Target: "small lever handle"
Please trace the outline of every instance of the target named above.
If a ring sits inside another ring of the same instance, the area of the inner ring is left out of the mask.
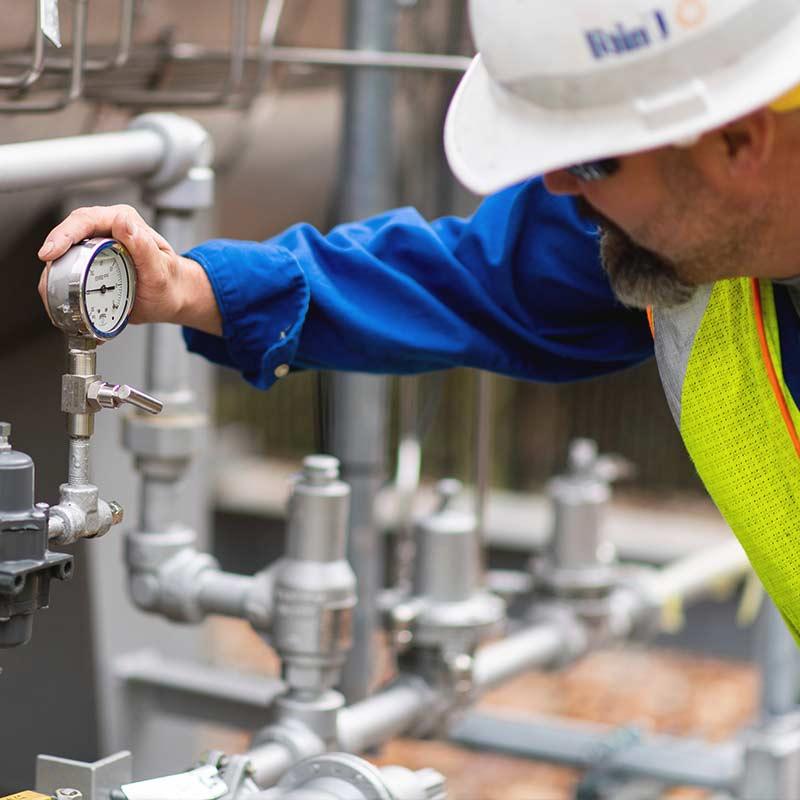
[[[163,403],[154,397],[125,384],[112,385],[102,381],[96,381],[89,386],[87,396],[88,405],[98,408],[116,408],[123,404],[130,404],[148,413],[155,415],[160,413],[163,409]]]

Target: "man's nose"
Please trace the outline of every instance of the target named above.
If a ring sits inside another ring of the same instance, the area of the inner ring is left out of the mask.
[[[550,193],[556,195],[577,195],[581,193],[581,181],[566,170],[560,170],[545,174],[543,179],[545,186]]]

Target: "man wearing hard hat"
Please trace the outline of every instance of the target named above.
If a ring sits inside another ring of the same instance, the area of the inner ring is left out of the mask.
[[[128,207],[81,209],[53,230],[39,254],[47,261],[87,236],[112,235],[128,246],[137,263],[140,289],[133,320],[183,323],[190,349],[236,369],[265,389],[292,367],[404,373],[471,365],[529,379],[559,381],[597,375],[637,363],[655,351],[669,404],[700,475],[795,635],[800,631],[800,437],[800,293],[792,282],[800,273],[800,227],[796,223],[800,154],[800,7],[796,0],[567,0],[555,4],[516,0],[470,0],[473,30],[479,53],[453,100],[446,126],[446,149],[454,172],[470,189],[491,195],[470,220],[448,218],[429,223],[409,208],[338,228],[326,236],[302,224],[265,243],[211,241],[180,257]]]

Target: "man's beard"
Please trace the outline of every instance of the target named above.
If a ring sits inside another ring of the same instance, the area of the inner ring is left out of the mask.
[[[692,298],[697,288],[680,279],[672,262],[648,249],[636,244],[620,227],[597,211],[582,197],[576,197],[575,201],[580,215],[599,225],[601,232],[601,260],[614,294],[626,306],[642,309],[653,308],[673,308],[684,304]]]

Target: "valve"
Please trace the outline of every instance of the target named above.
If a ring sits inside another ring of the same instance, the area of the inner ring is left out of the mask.
[[[604,534],[603,525],[605,512],[611,497],[611,483],[631,476],[635,470],[631,464],[619,456],[599,454],[597,444],[590,439],[576,439],[570,444],[566,471],[549,482],[547,490],[553,512],[553,528],[545,552],[533,560],[532,569],[536,588],[547,594],[572,603],[576,611],[585,619],[596,618],[599,622],[608,615],[607,601],[617,584],[616,557],[614,546]]]
[[[52,578],[64,580],[71,578],[73,565],[72,555],[50,552],[47,548],[47,532],[48,506],[44,504],[34,504],[34,463],[28,455],[13,450],[10,442],[11,424],[0,421],[0,649],[26,644],[32,636],[34,613],[48,606],[50,582]]]

